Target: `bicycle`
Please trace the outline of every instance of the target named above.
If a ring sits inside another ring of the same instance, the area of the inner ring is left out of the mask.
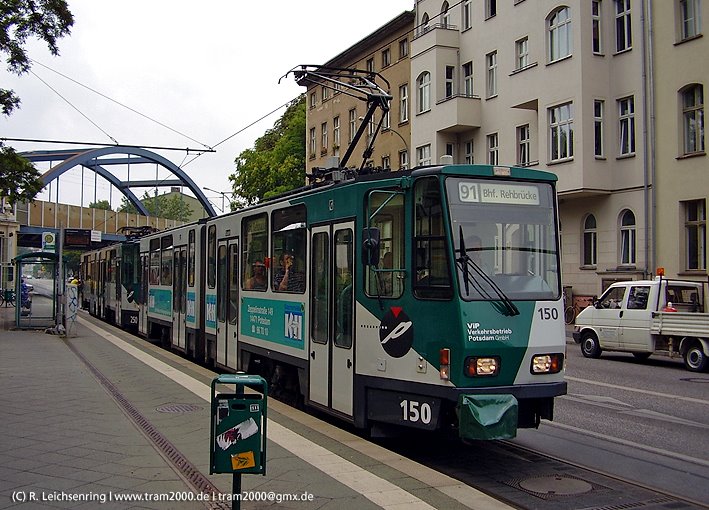
[[[573,305],[568,305],[570,306],[565,306],[564,313],[564,319],[566,324],[573,324],[577,315],[580,311],[577,306]]]
[[[0,306],[4,306],[7,307],[9,303],[10,305],[15,306],[15,292],[11,290],[4,290],[0,289]]]

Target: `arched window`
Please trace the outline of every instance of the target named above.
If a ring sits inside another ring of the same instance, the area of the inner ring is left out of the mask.
[[[417,80],[418,95],[417,97],[418,101],[417,108],[418,113],[422,113],[428,111],[430,108],[430,95],[431,75],[427,71],[420,74]]]
[[[450,25],[450,21],[449,4],[446,0],[442,5],[441,10],[441,23],[443,27],[447,27]]]
[[[548,41],[548,61],[552,62],[571,55],[572,51],[572,40],[571,13],[569,7],[560,7],[552,13],[547,19]]]
[[[583,240],[583,248],[582,253],[584,266],[595,266],[597,262],[597,228],[595,216],[590,213],[585,219],[584,223]]]
[[[620,216],[620,263],[623,265],[634,265],[636,262],[636,222],[634,213],[632,211],[625,209]]]
[[[683,154],[690,154],[705,151],[704,122],[703,86],[699,84],[692,84],[685,87],[680,91],[682,108],[683,138]]]
[[[419,29],[419,33],[422,34],[426,33],[430,28],[429,23],[429,16],[427,13],[423,13]]]

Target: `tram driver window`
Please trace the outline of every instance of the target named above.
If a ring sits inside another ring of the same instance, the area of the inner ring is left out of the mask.
[[[271,286],[275,292],[304,293],[306,284],[306,244],[307,240],[306,231],[306,209],[304,205],[300,205],[292,207],[276,210],[272,213],[272,253],[273,269]]]
[[[244,289],[249,290],[265,291],[267,287],[268,275],[267,277],[268,249],[268,218],[267,214],[261,214],[246,218],[242,223],[242,237],[243,241],[242,262],[242,281]]]

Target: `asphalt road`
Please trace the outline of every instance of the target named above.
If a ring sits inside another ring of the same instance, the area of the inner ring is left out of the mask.
[[[584,359],[577,344],[569,344],[567,351],[567,370],[568,394],[556,400],[554,423],[542,425],[539,430],[520,431],[517,443],[571,462],[709,504],[709,374],[688,372],[680,359],[654,356],[644,362],[636,361],[630,353],[603,353],[600,359]]]

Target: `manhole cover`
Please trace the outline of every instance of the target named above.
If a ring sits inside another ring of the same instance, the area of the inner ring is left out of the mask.
[[[524,479],[519,482],[519,486],[524,490],[544,495],[557,495],[562,496],[580,494],[591,491],[594,487],[589,483],[576,478],[571,478],[555,475],[557,476],[548,476]]]
[[[202,410],[202,407],[194,404],[174,403],[162,405],[156,408],[157,411],[163,413],[188,413]]]

